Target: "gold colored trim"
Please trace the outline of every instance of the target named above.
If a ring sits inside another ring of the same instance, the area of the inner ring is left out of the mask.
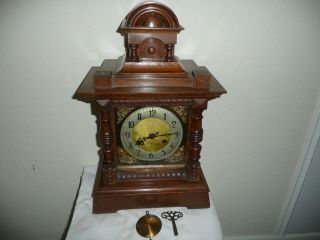
[[[165,162],[170,164],[175,163],[182,161],[184,157],[184,154],[185,150],[183,145],[182,147],[178,148],[175,153],[170,156],[169,157],[165,159]]]
[[[185,106],[169,106],[169,107],[173,112],[174,110],[175,115],[176,113],[184,123],[187,123],[188,115],[188,108]]]
[[[132,165],[137,164],[138,160],[139,159],[135,158],[129,154],[127,152],[124,148],[118,147],[116,151],[117,153],[117,158],[120,164],[128,165]]]
[[[130,107],[120,106],[122,107],[118,107],[117,112],[117,124],[119,124],[134,108],[135,107]]]

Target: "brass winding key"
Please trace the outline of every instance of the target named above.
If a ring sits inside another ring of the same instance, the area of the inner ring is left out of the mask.
[[[172,222],[173,231],[175,236],[178,236],[178,233],[175,221],[178,220],[178,219],[183,217],[183,214],[181,212],[177,211],[169,211],[167,212],[163,212],[161,215],[162,218],[169,220]]]

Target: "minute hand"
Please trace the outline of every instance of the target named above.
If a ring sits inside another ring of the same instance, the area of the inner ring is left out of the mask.
[[[169,133],[159,134],[155,137],[164,136],[177,135],[178,137],[178,132],[172,132],[174,133]]]

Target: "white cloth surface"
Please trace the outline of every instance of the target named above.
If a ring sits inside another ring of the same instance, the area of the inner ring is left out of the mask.
[[[129,210],[120,210],[116,213],[98,214],[92,214],[92,200],[91,195],[97,166],[92,166],[86,166],[83,171],[82,180],[72,219],[66,239],[67,240],[137,240],[147,239],[140,236],[136,230],[136,223],[141,216],[145,215],[146,211],[159,217],[162,222],[162,230],[151,239],[156,240],[167,240],[171,239],[180,240],[223,240],[220,224],[212,200],[211,207],[207,209],[188,209],[184,207],[162,208],[133,209]],[[161,218],[161,213],[170,210],[179,211],[183,213],[183,217],[176,221],[178,236],[174,236],[173,232],[172,223],[168,220]]]

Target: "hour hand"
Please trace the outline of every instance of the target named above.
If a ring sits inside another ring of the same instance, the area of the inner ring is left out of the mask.
[[[143,137],[142,139],[141,137],[137,139],[136,144],[137,145],[144,145],[144,142]]]
[[[136,145],[144,145],[144,141],[148,139],[153,139],[158,136],[159,132],[155,132],[157,133],[151,133],[146,137],[139,137],[136,142]]]

